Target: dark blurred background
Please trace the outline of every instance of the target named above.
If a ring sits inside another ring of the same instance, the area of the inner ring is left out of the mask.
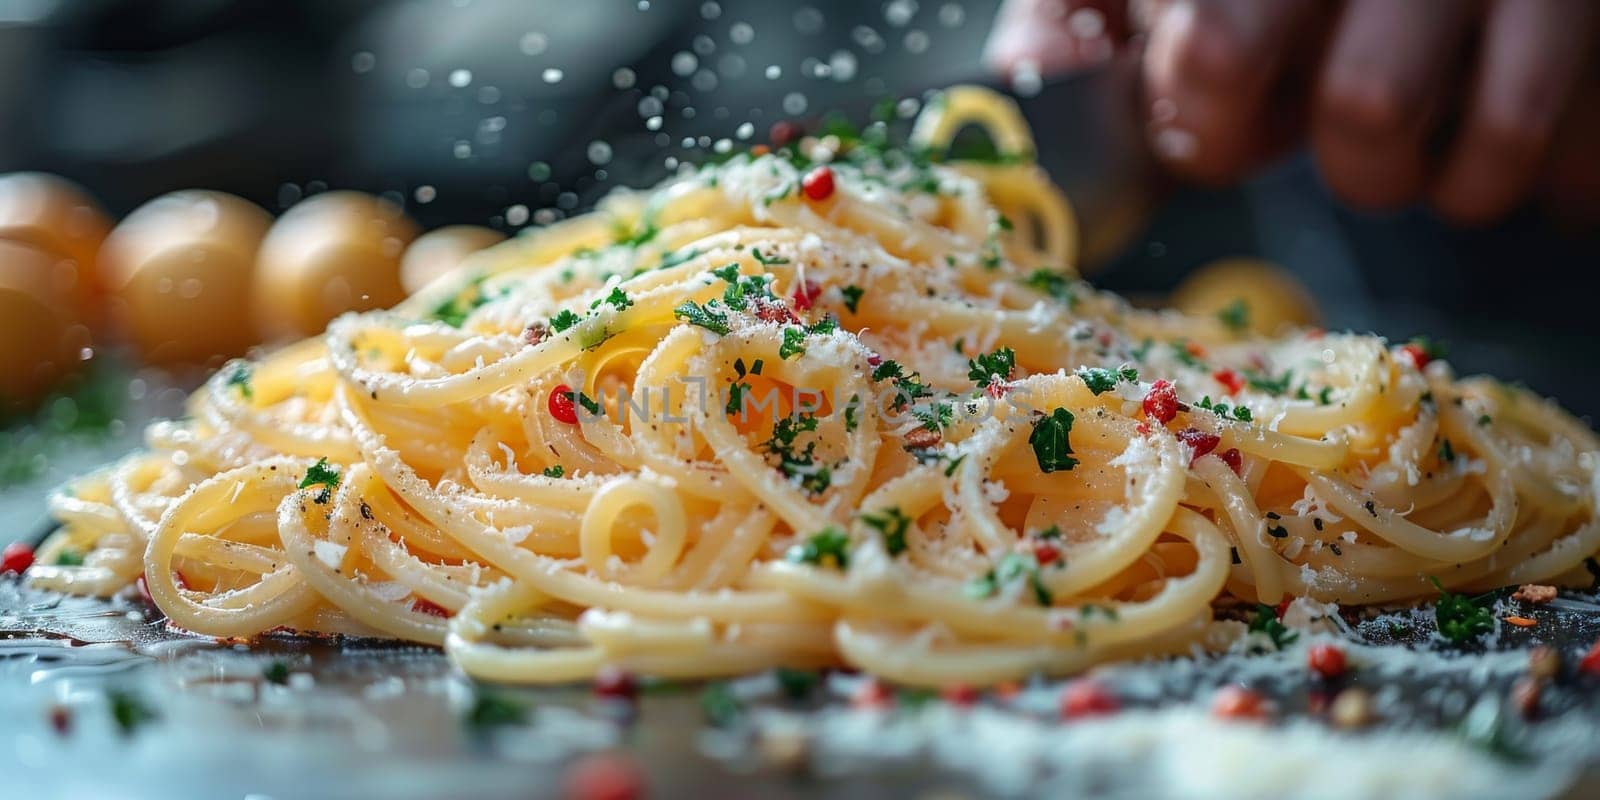
[[[115,217],[164,192],[195,187],[232,191],[276,213],[329,188],[359,189],[393,199],[425,228],[454,223],[484,224],[508,232],[580,211],[613,186],[657,181],[681,160],[763,139],[772,121],[806,117],[983,75],[979,55],[998,3],[993,0],[800,3],[678,0],[338,0],[0,0],[0,170],[47,170],[81,182]],[[1600,352],[1594,314],[1600,231],[1555,229],[1530,211],[1492,230],[1454,232],[1421,210],[1382,218],[1352,214],[1328,199],[1305,158],[1295,157],[1246,185],[1225,191],[1177,190],[1130,249],[1093,278],[1104,287],[1157,298],[1195,267],[1222,256],[1257,255],[1284,265],[1316,293],[1328,328],[1374,331],[1400,340],[1425,331],[1447,341],[1457,369],[1521,380],[1584,415],[1600,411],[1590,364]],[[1041,149],[1051,149],[1052,130],[1037,130]]]

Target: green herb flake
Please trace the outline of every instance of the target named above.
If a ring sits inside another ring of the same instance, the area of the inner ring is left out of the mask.
[[[549,478],[558,479],[564,477],[565,471],[562,465],[556,464],[542,470],[542,475]]]
[[[1028,441],[1034,452],[1039,469],[1046,474],[1061,470],[1072,470],[1079,462],[1072,457],[1069,436],[1074,419],[1072,413],[1066,409],[1058,407],[1049,414],[1035,421]]]
[[[123,690],[109,690],[107,694],[111,716],[121,734],[130,735],[144,724],[155,720],[159,716],[137,694]]]
[[[912,520],[900,511],[899,507],[889,507],[879,512],[860,515],[860,519],[866,525],[878,531],[883,537],[885,547],[890,556],[897,556],[907,549],[906,535]]]
[[[806,335],[806,330],[798,327],[787,327],[782,332],[783,340],[778,351],[779,358],[786,361],[792,357],[805,354],[804,340]]]
[[[70,549],[64,549],[55,557],[54,564],[57,566],[83,566],[85,555],[77,550]]]
[[[1429,580],[1440,593],[1435,608],[1436,625],[1439,632],[1446,640],[1458,645],[1468,643],[1492,631],[1494,627],[1493,616],[1486,602],[1492,595],[1475,598],[1453,593],[1444,589],[1437,577],[1427,576]]]
[[[1279,620],[1274,607],[1266,604],[1258,604],[1255,613],[1248,626],[1249,632],[1257,632],[1265,634],[1272,642],[1275,650],[1281,650],[1298,639],[1298,632],[1289,629]]]
[[[286,662],[275,659],[268,664],[263,670],[263,678],[268,682],[277,685],[287,685],[289,677],[290,671]]]
[[[1217,317],[1225,327],[1236,333],[1241,333],[1249,329],[1250,323],[1250,308],[1243,298],[1236,298],[1217,313]]]
[[[572,311],[567,309],[563,309],[551,318],[548,325],[549,329],[555,333],[561,333],[571,328],[579,323],[583,319],[579,315]]]
[[[703,306],[691,300],[686,300],[674,309],[674,315],[692,325],[696,325],[719,335],[727,335],[731,330],[726,315],[717,311],[709,304]]]
[[[241,362],[234,365],[226,380],[226,385],[231,388],[237,388],[241,396],[246,400],[253,400],[253,389],[251,383],[252,373],[248,364]]]
[[[1015,351],[1008,347],[1001,347],[991,353],[979,355],[968,362],[969,369],[968,378],[981,388],[989,386],[992,382],[1009,380],[1015,368]]]
[[[865,289],[855,285],[845,285],[840,290],[845,307],[853,314],[857,313],[859,303],[865,293]]]
[[[785,557],[790,562],[821,566],[832,565],[842,570],[848,568],[849,535],[831,524],[818,533],[808,537],[805,541],[791,546],[787,551]]]
[[[474,702],[464,718],[465,723],[472,729],[483,730],[501,726],[518,725],[525,723],[528,716],[528,708],[523,702],[511,697],[480,689],[475,694]]]
[[[305,489],[321,485],[321,490],[314,498],[314,502],[322,505],[330,501],[332,491],[338,487],[341,477],[339,470],[330,465],[325,457],[309,467],[298,488]]]

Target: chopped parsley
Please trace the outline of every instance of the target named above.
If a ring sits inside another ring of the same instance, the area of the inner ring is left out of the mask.
[[[1217,312],[1216,316],[1228,330],[1238,333],[1246,331],[1250,325],[1250,308],[1243,298],[1235,298],[1232,302]]]
[[[791,562],[825,566],[830,564],[842,570],[848,567],[849,536],[843,531],[832,525],[807,538],[804,542],[793,545],[786,551],[785,559]]]
[[[549,478],[558,479],[564,477],[565,471],[562,465],[556,464],[542,470],[542,475]]]
[[[906,373],[900,364],[892,360],[885,359],[873,370],[872,377],[874,381],[892,380],[897,390],[895,409],[901,408],[907,403],[933,394],[932,389],[921,382],[919,373]]]
[[[707,722],[716,728],[729,728],[741,719],[745,711],[744,706],[726,682],[716,682],[708,685],[701,695],[699,701],[701,710]]]
[[[1008,553],[997,565],[982,576],[968,582],[964,587],[964,594],[971,599],[983,599],[992,597],[1004,587],[1020,580],[1025,580],[1039,606],[1050,607],[1053,603],[1053,596],[1040,577],[1040,567],[1032,554]]]
[[[1041,540],[1058,539],[1062,537],[1062,531],[1058,525],[1053,524],[1048,528],[1041,530],[1034,535]]]
[[[1249,422],[1253,420],[1253,413],[1245,406],[1234,406],[1221,402],[1213,402],[1207,394],[1195,405],[1199,408],[1210,411],[1220,417],[1226,418],[1230,416],[1237,421]]]
[[[482,284],[487,276],[478,276],[461,291],[445,300],[433,309],[430,317],[458,329],[465,321],[472,311],[493,299],[482,290]]]
[[[935,432],[939,432],[946,428],[952,423],[954,409],[951,403],[944,401],[938,401],[926,407],[920,407],[913,410],[911,415],[922,423],[922,428]]]
[[[579,315],[572,311],[564,308],[550,319],[548,327],[552,332],[559,333],[566,331],[579,323],[582,319]]]
[[[1073,456],[1068,437],[1075,417],[1067,409],[1058,407],[1047,416],[1041,417],[1035,421],[1028,441],[1034,452],[1038,466],[1043,473],[1050,473],[1060,470],[1071,470],[1079,463]]]
[[[787,264],[791,262],[789,259],[779,256],[766,256],[757,248],[752,248],[751,252],[753,257],[760,263],[767,266]]]
[[[124,735],[132,734],[137,728],[146,723],[154,720],[159,716],[138,696],[125,690],[110,690],[107,694],[111,716],[119,731]]]
[[[315,486],[322,486],[321,490],[314,498],[314,502],[322,505],[330,501],[332,491],[338,487],[341,477],[339,470],[330,465],[325,457],[309,467],[298,488],[305,489]]]
[[[969,370],[968,378],[981,388],[988,386],[993,382],[1009,380],[1015,368],[1015,351],[1009,347],[1000,347],[991,353],[979,355],[975,358],[968,361]]]
[[[1293,375],[1292,370],[1285,370],[1282,375],[1275,379],[1268,374],[1251,371],[1246,371],[1244,375],[1247,384],[1254,389],[1275,396],[1281,396],[1288,392],[1291,384]]]
[[[1456,457],[1455,452],[1449,439],[1446,438],[1441,440],[1440,446],[1438,452],[1439,459],[1443,462],[1453,462]]]
[[[253,389],[251,383],[252,372],[247,363],[239,362],[234,365],[226,381],[227,387],[236,387],[244,399],[253,400]]]
[[[896,556],[907,549],[906,535],[912,520],[900,511],[899,507],[890,507],[876,513],[863,514],[859,517],[864,524],[878,531],[883,537],[885,547],[890,556]]]
[[[1298,640],[1298,632],[1289,629],[1279,620],[1274,607],[1266,604],[1258,604],[1255,613],[1248,626],[1249,632],[1265,634],[1273,644],[1276,650],[1281,650]]]
[[[289,668],[285,661],[275,659],[268,664],[263,670],[263,677],[267,682],[278,685],[287,685],[289,676]]]
[[[645,218],[640,220],[640,228],[628,234],[625,229],[619,232],[619,237],[615,243],[619,246],[634,248],[649,242],[658,235],[659,229],[648,214]]]
[[[510,697],[479,689],[475,694],[474,703],[465,716],[465,723],[472,728],[481,730],[501,726],[522,724],[527,720],[528,709],[522,702]]]
[[[1075,300],[1070,280],[1059,272],[1041,268],[1033,271],[1023,281],[1026,286],[1060,301],[1073,304]]]
[[[617,309],[622,310],[634,305],[633,301],[627,295],[620,287],[614,287],[610,293],[604,298],[593,305],[597,307],[601,302],[611,305]]]
[[[1097,396],[1113,389],[1118,381],[1137,382],[1138,378],[1138,371],[1131,367],[1123,367],[1116,370],[1094,367],[1080,367],[1074,372],[1084,382],[1093,395]]]
[[[1435,608],[1435,615],[1438,632],[1446,639],[1458,645],[1473,641],[1494,629],[1493,616],[1486,602],[1490,595],[1475,598],[1453,593],[1444,589],[1437,577],[1427,576],[1429,580],[1440,593]]]
[[[54,564],[57,566],[82,566],[84,563],[84,556],[81,552],[71,549],[64,549],[55,557]]]
[[[719,335],[725,335],[731,331],[726,315],[715,310],[713,301],[705,305],[698,304],[691,300],[686,300],[674,309],[675,317],[682,319],[690,324],[704,328]]]
[[[1418,348],[1428,359],[1433,360],[1445,358],[1448,354],[1448,348],[1445,343],[1432,340],[1428,337],[1418,336],[1411,339],[1408,343]]]
[[[855,285],[845,285],[840,290],[845,307],[853,314],[857,313],[859,303],[865,293],[865,289]]]
[[[788,327],[783,330],[783,340],[777,352],[781,360],[787,360],[794,356],[802,355],[806,352],[803,344],[806,334],[805,329],[797,327]]]

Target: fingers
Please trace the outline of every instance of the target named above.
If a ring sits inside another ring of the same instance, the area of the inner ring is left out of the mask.
[[[1116,46],[1126,40],[1130,32],[1127,0],[1006,0],[1000,11],[986,47],[985,60],[995,70],[1009,75],[1024,67],[1046,75],[1098,64],[1110,58]]]
[[[1173,3],[1153,19],[1146,50],[1145,83],[1150,105],[1149,134],[1154,151],[1178,173],[1192,179],[1213,183],[1236,179],[1284,142],[1285,133],[1299,116],[1297,108],[1277,102],[1274,93],[1297,51],[1306,50],[1326,4],[1318,0],[1186,0]]]
[[[1464,124],[1432,192],[1432,203],[1447,217],[1464,224],[1480,224],[1497,219],[1513,209],[1527,194],[1537,178],[1549,148],[1586,66],[1599,12],[1593,0],[1494,0],[1488,13],[1474,85],[1468,99]]]
[[[1560,126],[1545,165],[1540,193],[1545,210],[1559,222],[1579,232],[1592,234],[1600,223],[1600,147],[1595,143],[1600,142],[1600,81],[1591,80],[1580,88]]]
[[[1392,0],[1348,0],[1317,85],[1311,143],[1323,177],[1332,190],[1354,206],[1392,209],[1417,198],[1427,181],[1429,139],[1453,98],[1454,76],[1468,50],[1478,4],[1477,0],[1432,0],[1428,2],[1396,2]]]

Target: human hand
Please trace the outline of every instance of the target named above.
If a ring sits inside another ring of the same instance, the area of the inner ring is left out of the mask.
[[[1147,129],[1152,149],[1177,175],[1212,184],[1233,182],[1291,146],[1307,141],[1328,187],[1353,206],[1389,210],[1423,199],[1457,223],[1478,224],[1495,221],[1536,195],[1565,215],[1600,220],[1600,4],[1589,0],[1131,0],[1007,0],[990,38],[989,61],[1001,70],[1035,69],[1047,74],[1107,60],[1118,48],[1141,46]]]

